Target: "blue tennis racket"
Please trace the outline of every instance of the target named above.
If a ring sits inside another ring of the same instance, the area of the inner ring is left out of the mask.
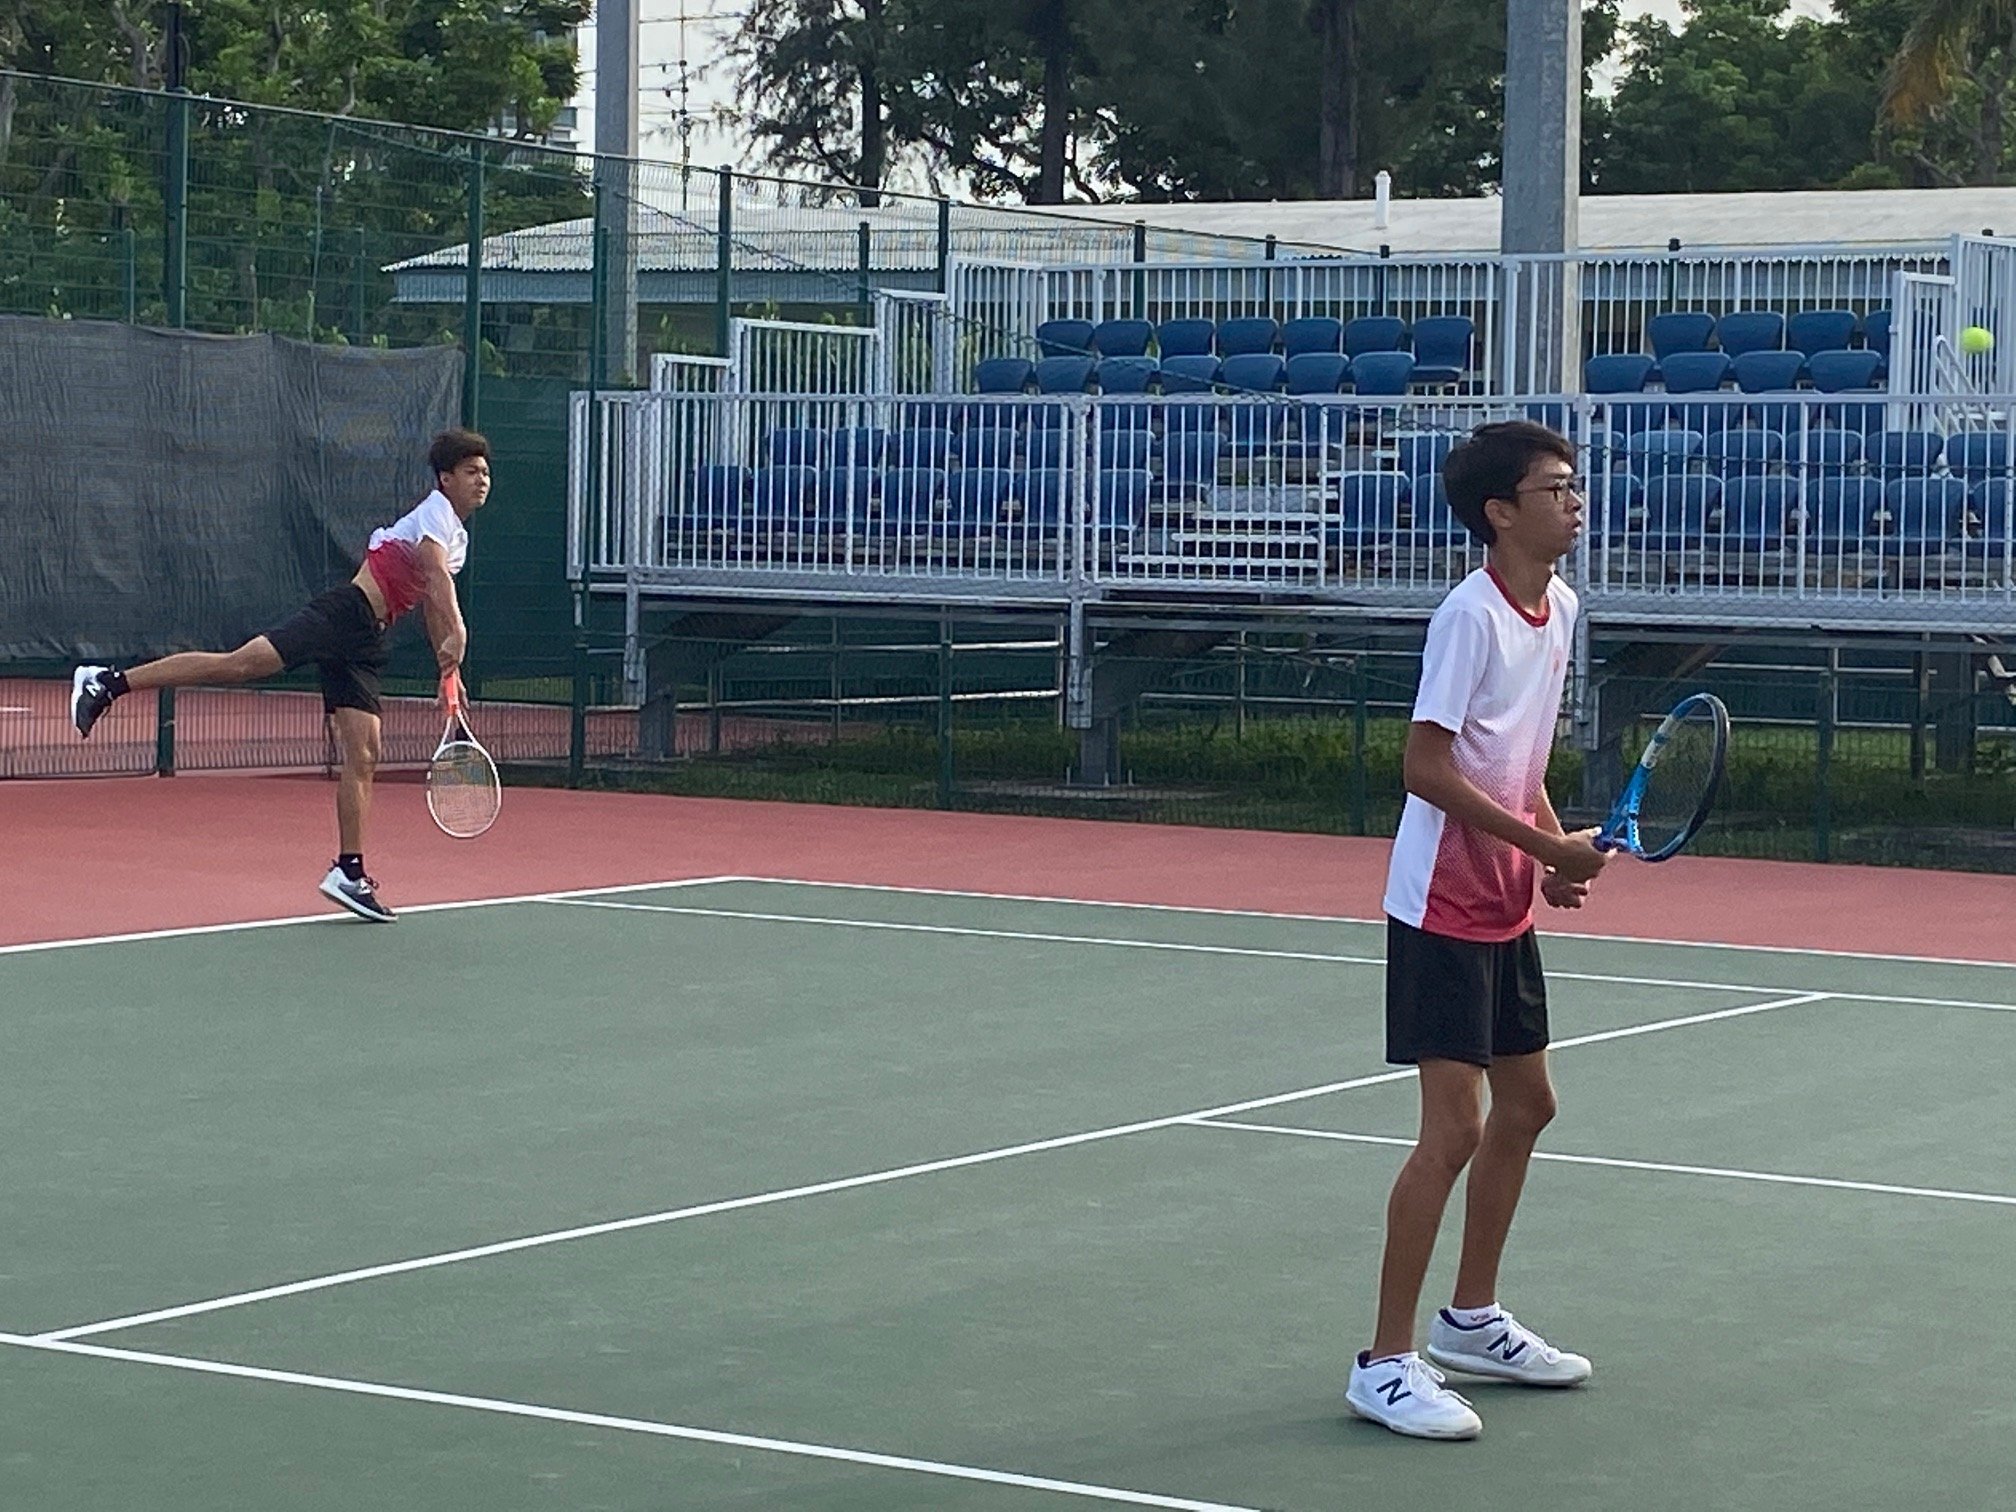
[[[1696,835],[1710,813],[1724,773],[1729,735],[1729,717],[1725,705],[1713,695],[1698,692],[1679,703],[1654,731],[1620,797],[1594,843],[1598,850],[1623,850],[1651,862],[1663,861],[1677,854]]]

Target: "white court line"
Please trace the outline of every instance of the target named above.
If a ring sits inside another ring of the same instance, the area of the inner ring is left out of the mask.
[[[771,913],[748,910],[626,902],[587,896],[555,895],[535,901],[578,907],[690,917],[1044,943],[1068,944],[1176,953],[1347,965],[1384,966],[1384,957],[1163,941],[837,917]],[[1600,984],[1747,993],[1767,993],[1793,990],[1782,984],[1737,983],[1550,970],[1545,973],[1549,979]],[[1914,997],[1823,989],[1814,996],[1847,1001],[1957,1008],[2016,1013],[2016,1004],[1958,999]]]
[[[1531,1158],[1536,1161],[1647,1172],[1689,1175],[1751,1182],[2016,1207],[2016,1196],[1696,1165],[1534,1151]],[[1191,1127],[1292,1136],[1359,1144],[1412,1148],[1417,1141],[1409,1138],[1371,1135],[1225,1119],[1199,1118],[1185,1121]]]
[[[373,928],[333,905],[319,913],[126,933],[0,945],[0,956],[36,953],[100,945],[164,940],[252,931],[302,924],[334,924]],[[594,894],[617,894],[692,887],[749,879],[737,877],[707,876],[675,880],[481,898],[401,906],[400,916],[569,899]]]
[[[1238,1506],[816,1443],[757,1436],[655,1421],[576,1411],[513,1401],[131,1350],[0,1334],[0,1344],[273,1384],[290,1385],[343,1394],[444,1407],[749,1450],[1059,1494],[1098,1501],[1187,1512],[1257,1512]]]
[[[386,1277],[716,1214],[768,1206],[796,1199],[873,1186],[922,1175],[988,1164],[1024,1155],[1068,1148],[1412,1078],[1416,1071],[1410,1067],[1239,1102],[791,1188],[613,1220],[291,1282],[265,1288],[37,1334],[35,1342],[59,1342],[153,1324]],[[1551,1048],[1558,1050],[1794,1007],[1823,999],[1827,994],[1803,994],[1772,1001],[1683,1016],[1557,1040]]]
[[[824,881],[798,878],[739,876],[714,879],[725,882],[768,884],[799,887],[1089,907],[1328,924],[1344,924],[1384,929],[1387,921],[1344,915],[1250,910],[895,885]],[[1659,946],[1888,962],[2016,970],[2016,962],[1728,942],[1580,932],[1549,928],[1545,936],[1584,942]]]

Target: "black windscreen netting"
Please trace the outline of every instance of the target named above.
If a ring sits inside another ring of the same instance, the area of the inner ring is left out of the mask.
[[[268,335],[218,337],[103,323],[0,317],[0,660],[24,662],[138,658],[180,649],[227,649],[264,630],[318,591],[352,574],[371,530],[409,509],[431,486],[424,455],[431,435],[456,422],[463,355],[448,347],[382,350],[314,345]]]

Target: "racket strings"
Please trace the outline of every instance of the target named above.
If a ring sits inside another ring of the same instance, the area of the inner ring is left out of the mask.
[[[1712,712],[1702,708],[1677,721],[1650,764],[1637,815],[1641,847],[1648,852],[1656,851],[1688,830],[1710,795],[1719,773],[1717,757],[1719,739],[1718,724]]]
[[[440,827],[452,836],[471,837],[483,833],[496,818],[501,806],[501,788],[493,760],[474,744],[456,743],[446,746],[431,762],[427,778],[427,797],[430,810]]]

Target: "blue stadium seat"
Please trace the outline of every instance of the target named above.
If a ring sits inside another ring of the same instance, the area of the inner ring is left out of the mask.
[[[1623,454],[1653,470],[1664,473],[1679,472],[1701,454],[1705,446],[1705,434],[1689,430],[1649,430],[1625,437]]]
[[[1961,536],[1969,494],[1967,485],[1961,478],[1932,476],[1897,479],[1884,486],[1882,510],[1865,519],[1867,538],[1892,540],[1923,545]]]
[[[783,428],[771,431],[767,439],[764,454],[765,463],[771,467],[791,465],[818,466],[825,460],[828,438],[824,431],[810,428]]]
[[[1273,351],[1279,334],[1278,324],[1272,317],[1241,317],[1221,322],[1217,329],[1217,353],[1222,358],[1251,354],[1263,354]]]
[[[1785,393],[1796,389],[1805,366],[1804,355],[1795,351],[1768,350],[1746,352],[1731,361],[1731,370],[1738,389],[1745,393]]]
[[[1406,324],[1395,316],[1363,316],[1352,319],[1344,328],[1344,351],[1354,359],[1362,354],[1398,352],[1406,338]]]
[[[952,522],[969,529],[988,528],[994,523],[1002,500],[1010,494],[1016,474],[1002,469],[963,469],[949,475],[945,493],[947,518]]]
[[[1729,377],[1731,358],[1722,352],[1687,352],[1673,354],[1661,362],[1661,372],[1665,390],[1670,394],[1711,393],[1719,390]]]
[[[1945,444],[1945,460],[1949,471],[1963,478],[1984,481],[1991,477],[2007,474],[2010,464],[2009,435],[2003,431],[1966,432],[1948,437]]]
[[[1782,349],[1784,342],[1784,316],[1777,311],[1749,310],[1724,314],[1716,323],[1716,337],[1721,350],[1732,359],[1748,351]]]
[[[1827,349],[1811,354],[1807,363],[1808,373],[1814,389],[1827,393],[1872,391],[1876,388],[1875,375],[1882,362],[1880,355],[1869,350]]]
[[[1366,352],[1351,359],[1351,376],[1355,392],[1360,396],[1390,397],[1406,395],[1414,373],[1414,359],[1411,353],[1380,350]]]
[[[1102,434],[1099,440],[1099,465],[1102,470],[1144,470],[1149,467],[1154,447],[1154,436],[1145,430],[1125,430],[1110,434]],[[1032,455],[1032,466],[1049,465],[1038,463]]]
[[[1724,548],[1745,551],[1768,551],[1780,548],[1788,519],[1796,509],[1801,495],[1798,482],[1786,477],[1737,476],[1726,481],[1721,495],[1718,528]]]
[[[1409,480],[1401,473],[1381,471],[1352,471],[1337,475],[1339,516],[1325,531],[1329,546],[1354,551],[1382,549],[1392,544],[1398,535],[1400,506],[1407,501]]]
[[[1159,373],[1157,360],[1143,355],[1107,357],[1099,362],[1096,369],[1096,381],[1102,394],[1121,395],[1147,394]]]
[[[1284,355],[1291,363],[1298,355],[1339,354],[1343,351],[1343,323],[1334,317],[1311,316],[1289,320],[1282,329],[1282,343]]]
[[[1269,393],[1279,391],[1284,380],[1285,366],[1281,358],[1270,353],[1252,353],[1225,357],[1220,365],[1219,384],[1242,393]]]
[[[904,522],[922,522],[932,516],[945,491],[947,474],[939,469],[891,469],[882,475],[880,489],[883,513]]]
[[[1726,477],[1737,475],[1760,476],[1773,470],[1785,454],[1785,437],[1776,430],[1726,429],[1707,437],[1702,454],[1711,471],[1718,471]]]
[[[1592,477],[1585,503],[1590,516],[1589,528],[1598,543],[1624,536],[1643,507],[1644,483],[1641,477],[1621,467],[1610,467]]]
[[[1212,391],[1218,375],[1219,359],[1209,354],[1183,354],[1165,357],[1161,363],[1161,385],[1163,394],[1208,393]]]
[[[1646,339],[1652,350],[1655,363],[1662,363],[1666,357],[1678,353],[1707,351],[1715,328],[1714,317],[1706,312],[1694,311],[1665,311],[1651,315],[1646,324]]]
[[[958,456],[962,466],[972,468],[1004,468],[1012,465],[1017,449],[1017,434],[1011,422],[996,424],[974,424],[961,434],[958,443]],[[1031,444],[1032,450],[1038,439],[1032,433]]]
[[[1193,491],[1216,482],[1222,442],[1216,432],[1164,433],[1160,482],[1164,494]]]
[[[1609,354],[1590,357],[1584,364],[1584,391],[1591,395],[1634,394],[1643,392],[1654,369],[1653,360],[1638,354]]]
[[[1286,392],[1290,395],[1323,395],[1340,393],[1349,376],[1349,360],[1341,352],[1319,351],[1305,351],[1289,357],[1286,364]]]
[[[1018,394],[1027,390],[1033,375],[1033,364],[1026,359],[1017,357],[998,357],[982,360],[973,368],[973,386],[975,391],[984,394]]]
[[[1795,432],[1788,437],[1787,461],[1789,466],[1800,467],[1814,477],[1845,473],[1859,466],[1863,456],[1864,436],[1858,431],[1820,427],[1811,427],[1802,434]]]
[[[858,520],[865,520],[869,515],[878,490],[879,474],[870,468],[830,468],[820,474],[814,508],[829,518],[843,520],[851,515]]]
[[[1890,353],[1892,322],[1892,311],[1886,307],[1870,311],[1863,321],[1864,346],[1869,350],[1877,352],[1881,360],[1876,376],[1879,382],[1887,376],[1887,364]]]
[[[778,465],[759,470],[755,475],[751,501],[762,521],[773,525],[796,520],[809,513],[821,474],[817,467],[806,465]]]
[[[1865,446],[1864,456],[1871,470],[1883,478],[1929,473],[1942,455],[1945,439],[1934,431],[1882,431],[1869,437]]]
[[[1415,386],[1439,386],[1459,383],[1470,372],[1475,328],[1472,319],[1458,316],[1437,316],[1416,320],[1411,329],[1412,349],[1416,364],[1412,379]]]
[[[1819,485],[1815,502],[1813,516],[1806,521],[1806,534],[1809,540],[1823,547],[1837,547],[1859,541],[1865,535],[1869,520],[1884,511],[1884,484],[1875,477],[1851,477],[1824,479]]]
[[[1039,394],[1065,394],[1086,392],[1095,366],[1091,357],[1065,356],[1054,356],[1042,359],[1035,366],[1036,389]]]
[[[1031,433],[1026,452],[1026,467],[1034,471],[1050,471],[1062,468],[1070,461],[1075,460],[1067,455],[1072,439],[1064,429],[1051,429]],[[1004,461],[995,465],[1004,467],[1008,464]]]
[[[1144,357],[1155,334],[1153,325],[1144,320],[1129,319],[1109,319],[1099,324],[1092,333],[1091,347],[1102,359]]]
[[[1467,528],[1455,516],[1448,500],[1442,476],[1439,472],[1413,474],[1408,489],[1410,504],[1410,533],[1419,543],[1437,547],[1454,547],[1464,545],[1470,538]]]
[[[1096,530],[1101,541],[1116,545],[1125,545],[1133,534],[1145,525],[1153,478],[1147,470],[1102,470],[1098,479],[1098,492],[1094,502]]]
[[[1988,554],[1999,556],[2004,554],[2011,533],[2012,511],[2012,492],[2010,480],[2006,478],[1993,478],[1972,488],[1961,522],[1963,537],[1987,549]]]
[[[917,429],[897,432],[889,438],[885,456],[889,465],[901,468],[931,467],[942,468],[947,466],[955,448],[955,436],[951,431],[940,429]]]
[[[1428,432],[1402,435],[1395,438],[1400,471],[1413,477],[1431,473],[1439,475],[1442,464],[1461,438],[1452,432]]]
[[[1009,488],[1008,503],[1011,511],[1020,522],[1029,528],[1054,527],[1062,519],[1065,494],[1065,480],[1062,474],[1046,469],[1014,474]]]
[[[833,431],[825,460],[836,466],[879,467],[883,461],[888,439],[888,431],[875,427],[855,427]]]
[[[1702,474],[1656,474],[1645,480],[1645,523],[1642,534],[1647,545],[1659,550],[1680,551],[1703,544],[1707,519],[1719,506],[1723,480]]]
[[[1261,402],[1227,406],[1229,452],[1235,457],[1251,457],[1277,448],[1285,435],[1290,407],[1282,404]]]
[[[1789,317],[1786,328],[1786,343],[1789,348],[1810,357],[1818,353],[1845,349],[1850,346],[1857,326],[1857,317],[1851,309],[1798,311]]]
[[[1133,432],[1145,433],[1152,430],[1160,406],[1154,404],[1128,400],[1127,396],[1121,396],[1113,402],[1100,405],[1097,412],[1098,427],[1102,434]]]
[[[1080,319],[1052,319],[1039,324],[1035,333],[1042,357],[1090,355],[1094,328],[1092,322]]]
[[[1181,318],[1164,321],[1157,331],[1157,351],[1166,367],[1171,358],[1215,355],[1216,322],[1208,319]]]

